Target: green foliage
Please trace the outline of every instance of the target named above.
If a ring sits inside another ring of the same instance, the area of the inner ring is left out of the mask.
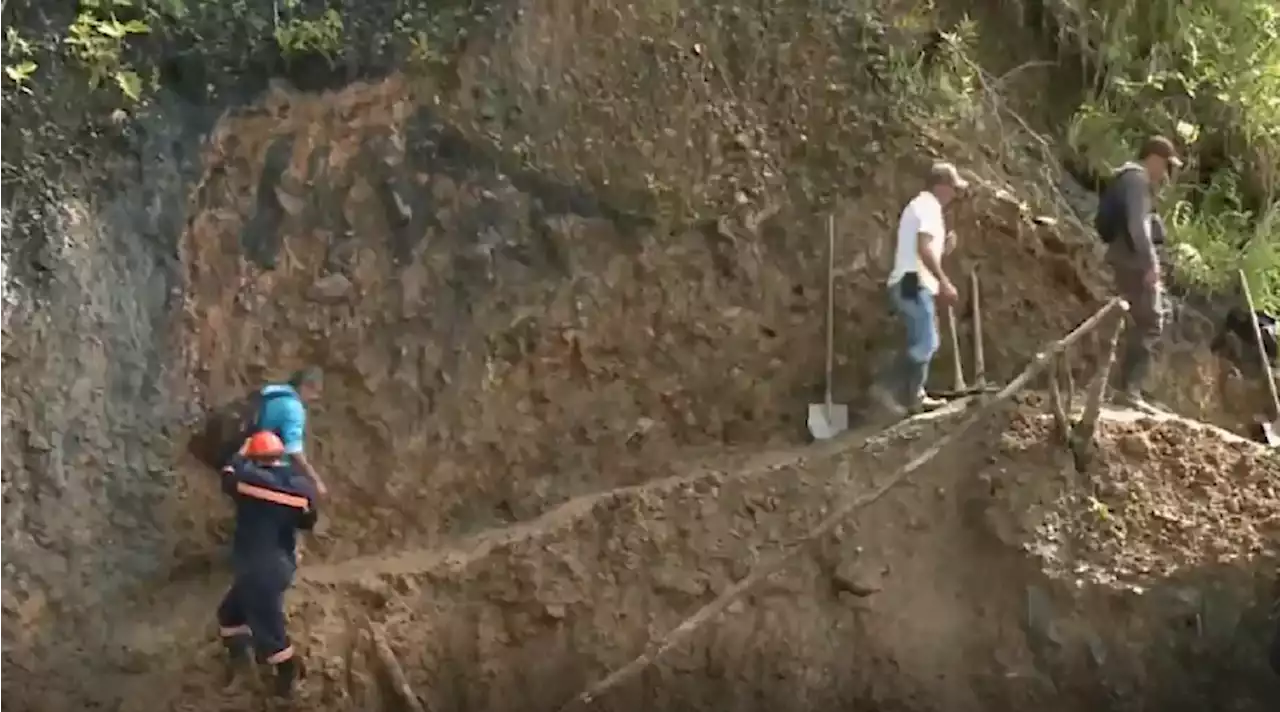
[[[38,64],[32,60],[33,50],[30,42],[21,37],[13,25],[5,26],[5,48],[4,77],[18,90],[25,93],[30,93],[29,81],[38,68]]]
[[[132,36],[149,34],[151,26],[141,19],[119,20],[118,13],[134,8],[132,0],[80,0],[79,12],[62,40],[71,55],[88,72],[91,85],[96,88],[110,81],[129,99],[135,101],[141,97],[142,79],[124,58],[126,44]]]
[[[974,110],[979,89],[979,68],[969,59],[979,39],[977,22],[967,17],[950,30],[938,31],[934,29],[934,9],[932,1],[914,7],[912,11],[896,18],[892,28],[916,40],[889,44],[886,72],[897,93],[913,106],[927,109],[935,120],[958,118]],[[922,53],[919,38],[932,36],[935,31],[938,42]]]
[[[1095,173],[1105,174],[1132,157],[1135,144],[1152,132],[1177,133],[1193,163],[1182,183],[1174,186],[1167,199],[1176,265],[1184,278],[1213,290],[1233,288],[1236,269],[1245,269],[1267,308],[1280,308],[1280,233],[1276,222],[1280,211],[1280,6],[1270,0],[1123,0],[1064,0],[1077,22],[1069,28],[1095,65],[1095,85],[1101,88],[1086,100],[1071,119],[1066,136],[1077,157]],[[1227,166],[1214,165],[1215,173],[1207,176],[1196,163],[1203,152],[1230,160]],[[1245,210],[1244,194],[1265,207],[1257,212]]]
[[[333,8],[326,10],[317,20],[298,17],[288,19],[274,29],[274,37],[281,50],[287,55],[315,53],[321,54],[331,60],[341,53],[344,41],[344,28],[341,15]],[[291,7],[296,4],[297,0],[286,0],[286,6]]]
[[[427,68],[438,67],[448,63],[451,43],[458,38],[465,35],[467,22],[470,18],[466,7],[441,7],[437,12],[428,18],[423,18],[421,14],[408,11],[402,12],[392,24],[395,35],[407,38],[409,47],[406,58],[412,66]]]
[[[40,67],[69,66],[85,73],[91,89],[107,88],[120,91],[121,99],[139,101],[158,80],[158,67],[148,61],[151,57],[170,53],[187,57],[197,56],[211,77],[233,77],[247,65],[261,61],[263,44],[273,45],[284,58],[318,54],[334,62],[354,46],[372,44],[391,61],[397,58],[432,68],[447,64],[456,44],[467,35],[468,28],[488,15],[459,0],[397,0],[395,20],[386,22],[385,4],[351,0],[81,0],[73,8],[54,13],[66,25],[55,34],[29,27],[30,36],[20,36],[21,27],[6,26],[4,83],[10,98],[28,95],[39,96]]]

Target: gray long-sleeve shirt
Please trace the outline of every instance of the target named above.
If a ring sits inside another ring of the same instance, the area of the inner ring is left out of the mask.
[[[1154,269],[1158,270],[1160,266],[1151,232],[1151,222],[1154,202],[1150,179],[1145,169],[1139,164],[1130,162],[1120,167],[1115,174],[1113,189],[1119,192],[1117,196],[1123,203],[1125,219],[1125,235],[1118,235],[1108,246],[1106,258],[1114,267],[1145,272]]]

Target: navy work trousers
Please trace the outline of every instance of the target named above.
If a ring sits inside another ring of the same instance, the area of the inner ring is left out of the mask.
[[[285,561],[275,562],[264,562],[236,567],[236,578],[216,611],[222,637],[250,634],[260,661],[275,662],[274,658],[285,657],[290,649],[284,607],[284,595],[292,582],[294,570]]]

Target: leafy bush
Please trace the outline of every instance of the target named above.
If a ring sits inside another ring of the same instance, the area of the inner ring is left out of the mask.
[[[1165,198],[1173,244],[1191,249],[1175,249],[1175,264],[1184,279],[1214,291],[1234,289],[1236,269],[1245,269],[1259,302],[1272,311],[1280,308],[1280,6],[1270,0],[1124,0],[1059,0],[1059,18],[1092,64],[1094,92],[1072,117],[1066,137],[1078,159],[1096,173],[1104,174],[1131,157],[1134,145],[1152,132],[1176,133],[1186,148],[1191,167]]]

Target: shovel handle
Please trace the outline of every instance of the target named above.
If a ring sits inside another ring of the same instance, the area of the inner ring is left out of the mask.
[[[1248,316],[1253,332],[1255,344],[1270,398],[1271,409],[1268,417],[1273,421],[1280,418],[1280,398],[1277,394],[1277,389],[1271,363],[1267,356],[1254,302],[1247,278],[1243,269],[1238,271],[1238,277],[1245,297],[1248,309]]]
[[[833,387],[834,315],[834,303],[835,239],[834,212],[828,215],[827,226],[828,239],[827,264],[826,354],[825,389],[825,404],[829,415],[833,397]]]
[[[953,363],[953,386],[955,391],[961,391],[966,388],[962,357],[955,309],[953,305],[947,304],[945,308]]]

